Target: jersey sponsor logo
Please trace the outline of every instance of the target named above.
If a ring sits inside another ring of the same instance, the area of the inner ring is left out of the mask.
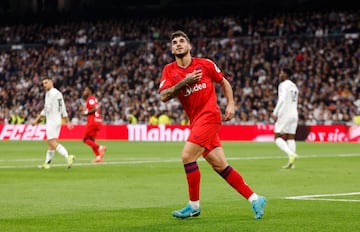
[[[89,102],[90,105],[92,105],[96,104],[96,101],[94,99],[90,99]]]
[[[206,83],[198,83],[200,84],[196,84],[192,86],[186,87],[186,92],[184,96],[186,97],[190,95],[195,92],[197,92],[203,89],[206,89],[207,85],[206,87]]]

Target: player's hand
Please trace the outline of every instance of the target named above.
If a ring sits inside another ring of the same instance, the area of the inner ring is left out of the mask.
[[[224,119],[224,121],[228,121],[230,120],[234,117],[235,113],[235,108],[234,104],[228,104],[225,110]]]
[[[278,118],[277,115],[272,115],[272,117],[274,121],[275,122],[276,122]]]
[[[73,124],[70,122],[68,122],[67,125],[68,129],[73,129]]]
[[[200,69],[196,69],[191,73],[187,74],[185,78],[187,84],[191,84],[199,81],[202,77],[202,70]]]
[[[34,120],[31,121],[31,125],[33,126],[37,125],[38,121],[34,119]]]

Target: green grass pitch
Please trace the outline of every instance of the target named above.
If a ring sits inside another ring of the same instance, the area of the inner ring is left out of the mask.
[[[227,184],[202,158],[198,161],[202,175],[201,190],[201,214],[198,218],[178,219],[171,217],[171,211],[184,207],[188,200],[185,176],[180,157],[183,142],[149,142],[99,141],[108,147],[104,163],[92,164],[93,155],[90,149],[80,141],[60,141],[76,158],[74,165],[71,169],[67,169],[64,158],[57,153],[49,170],[38,169],[37,165],[43,163],[47,146],[45,141],[0,141],[0,231],[40,232],[73,231],[79,232],[102,231],[265,231],[282,231],[300,232],[309,231],[360,231],[360,143],[313,143],[297,142],[297,148],[300,158],[296,163],[296,169],[282,171],[280,167],[287,162],[286,156],[272,143],[222,142],[229,163],[240,172],[246,181],[257,193],[266,197],[268,201],[263,220],[255,220],[250,204]]]

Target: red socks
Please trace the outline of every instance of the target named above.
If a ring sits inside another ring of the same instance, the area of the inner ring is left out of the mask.
[[[240,174],[234,169],[229,165],[219,174],[234,188],[234,189],[247,199],[254,193],[252,189],[247,185]]]
[[[95,155],[97,156],[99,155],[99,151],[98,151],[100,146],[101,145],[99,145],[92,140],[88,138],[89,139],[85,139],[84,142],[85,144],[89,145],[92,149]]]
[[[184,167],[187,179],[188,185],[188,189],[190,201],[198,201],[200,196],[199,197],[200,189],[200,177],[201,177],[199,168],[196,162],[191,162],[193,163],[184,164]]]
[[[220,174],[234,189],[247,199],[254,193],[252,189],[246,184],[239,172],[233,169],[229,164]],[[190,201],[198,201],[200,198],[200,177],[201,177],[199,168],[196,162],[192,162],[184,165],[186,175],[188,184],[188,189]]]

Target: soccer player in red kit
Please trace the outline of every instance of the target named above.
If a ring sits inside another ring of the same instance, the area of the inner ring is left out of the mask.
[[[92,162],[96,163],[103,162],[103,157],[106,150],[106,146],[99,145],[95,141],[97,135],[101,128],[102,124],[102,120],[99,108],[98,101],[94,94],[94,88],[90,86],[84,89],[83,93],[83,97],[86,98],[86,108],[82,114],[87,116],[87,123],[85,133],[83,140],[84,143],[91,147],[96,157]]]
[[[219,175],[223,177],[227,182],[231,186],[252,204],[252,208],[255,213],[255,219],[263,218],[266,201],[265,197],[257,195],[245,182],[240,174],[237,170],[227,163],[220,139],[217,132],[221,129],[222,118],[220,109],[217,103],[215,88],[215,84],[219,84],[227,100],[227,104],[224,116],[225,121],[232,119],[234,115],[235,107],[231,85],[223,76],[221,71],[214,62],[208,59],[192,57],[190,52],[192,47],[188,36],[182,31],[177,31],[172,33],[170,38],[172,55],[174,55],[175,61],[166,65],[163,69],[160,86],[159,85],[160,98],[164,102],[176,97],[180,102],[190,120],[190,126],[191,132],[184,145],[181,156],[188,184],[189,203],[183,208],[172,212],[173,217],[182,218],[195,217],[200,215],[200,171],[196,160],[202,155],[205,159]]]

